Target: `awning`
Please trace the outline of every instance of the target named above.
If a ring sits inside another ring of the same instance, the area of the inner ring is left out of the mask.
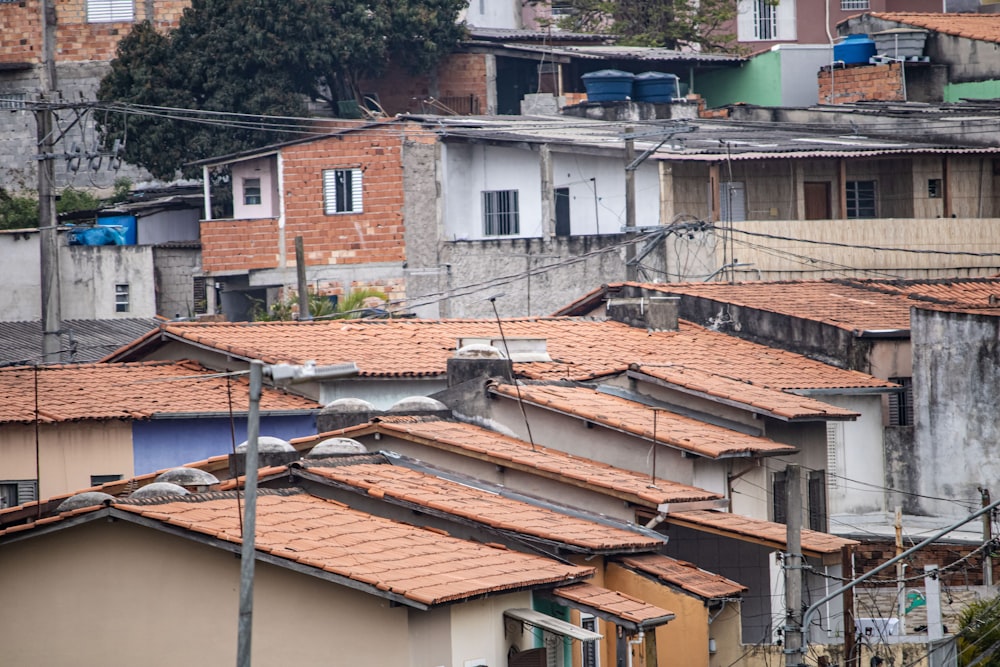
[[[521,608],[516,608],[503,611],[506,617],[526,623],[533,626],[559,635],[583,641],[594,641],[602,639],[603,635],[583,628],[534,610]]]

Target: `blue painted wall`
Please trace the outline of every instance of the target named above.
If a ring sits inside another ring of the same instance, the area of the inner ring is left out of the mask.
[[[192,418],[188,419],[168,419],[133,422],[133,448],[135,475],[141,475],[232,452],[233,442],[228,418]],[[260,435],[287,439],[317,434],[315,414],[305,413],[301,415],[275,417],[261,416]],[[235,444],[239,444],[246,440],[246,417],[235,419]]]

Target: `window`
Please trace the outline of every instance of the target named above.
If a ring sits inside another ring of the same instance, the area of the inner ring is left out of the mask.
[[[759,40],[770,40],[777,38],[777,8],[767,0],[757,0],[753,3],[755,36]]]
[[[600,667],[600,660],[597,643],[596,641],[584,641],[582,644],[582,663],[583,667]],[[584,629],[594,632],[598,632],[597,622],[595,616],[581,611],[580,616],[580,626]]]
[[[483,191],[482,196],[484,231],[485,236],[519,235],[519,213],[518,190],[503,190],[501,191]]]
[[[90,475],[90,481],[91,487],[99,486],[108,482],[118,481],[122,479],[122,474],[106,474],[104,475]]]
[[[259,205],[262,203],[261,196],[261,183],[260,178],[245,178],[243,181],[243,195],[244,205]]]
[[[133,0],[86,0],[87,23],[128,22],[133,22],[135,17]]]
[[[37,486],[36,480],[11,480],[7,481],[0,481],[0,508],[13,507],[21,505],[38,499]]]
[[[785,523],[787,515],[786,510],[787,493],[786,488],[786,471],[781,471],[773,474],[772,483],[772,520],[776,523]]]
[[[888,398],[889,406],[889,417],[888,424],[891,426],[914,426],[912,377],[895,377],[888,380],[901,386],[902,390],[897,393],[890,394]]]
[[[129,284],[115,284],[115,312],[121,313],[125,312],[129,312],[130,308],[129,301]]]
[[[869,9],[869,0],[840,0],[841,10],[865,10]]]
[[[6,92],[4,93],[0,93],[0,109],[13,110],[22,110],[26,108],[26,93],[22,92],[18,93]]]
[[[362,201],[362,169],[332,169],[323,171],[323,184],[324,212],[328,215],[344,213],[359,213],[363,212]]]
[[[737,29],[738,40],[743,42],[754,41],[796,40],[796,0],[781,0],[777,3],[772,0],[738,0]]]
[[[928,198],[942,198],[942,179],[928,179]]]
[[[875,218],[877,214],[876,181],[847,181],[846,186],[846,198],[847,206],[846,217],[850,219]]]
[[[819,470],[813,470],[808,473],[807,485],[808,505],[808,528],[815,531],[828,532],[826,504],[826,478],[825,471]]]
[[[571,233],[570,216],[570,189],[566,187],[554,189],[555,221],[555,232],[557,236],[569,236]]]
[[[193,308],[193,315],[207,314],[208,310],[207,283],[206,277],[194,277],[192,286]]]

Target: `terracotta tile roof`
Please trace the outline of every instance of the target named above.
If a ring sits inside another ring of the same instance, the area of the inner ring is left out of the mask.
[[[553,593],[554,596],[570,602],[573,606],[586,608],[597,612],[603,617],[627,628],[653,628],[665,624],[676,617],[674,613],[625,594],[588,583],[582,583],[556,589]]]
[[[1000,278],[956,278],[916,281],[856,281],[856,283],[870,290],[876,290],[888,294],[905,296],[910,305],[920,307],[930,304],[961,306],[972,308],[989,308],[1000,309]]]
[[[493,385],[493,391],[513,399],[520,398],[524,401],[650,440],[654,440],[669,446],[712,459],[742,456],[764,456],[794,453],[798,451],[794,446],[778,443],[768,438],[749,435],[663,410],[656,410],[643,404],[586,387],[550,385],[522,385],[518,387],[505,384]]]
[[[522,318],[502,321],[506,338],[545,338],[551,362],[516,363],[515,370],[525,378],[587,380],[625,372],[630,364],[679,363],[704,371],[780,389],[868,388],[893,386],[864,374],[843,370],[788,352],[772,349],[684,322],[677,332],[652,332],[615,322],[572,318]],[[436,377],[445,375],[447,361],[454,353],[459,338],[497,338],[499,333],[496,320],[396,320],[228,323],[166,323],[162,328],[163,335],[245,358],[256,358],[268,363],[303,363],[311,359],[321,365],[356,361],[362,377]],[[139,354],[153,338],[137,341],[132,348],[120,350],[107,360],[127,360]]]
[[[783,547],[786,543],[787,527],[783,524],[760,520],[736,514],[714,511],[696,510],[668,514],[666,520],[668,524],[691,527],[700,530],[706,530],[776,547]],[[803,529],[801,535],[801,545],[804,553],[808,555],[817,555],[838,553],[843,546],[859,544],[858,542],[824,533]]]
[[[303,465],[308,472],[358,489],[376,498],[391,498],[472,521],[489,527],[573,546],[592,552],[655,550],[664,543],[661,539],[571,516],[485,491],[408,468],[382,464],[342,465],[327,467],[320,463],[307,463]]]
[[[12,367],[0,369],[0,422],[32,423],[35,419],[35,382],[37,378],[40,421],[48,423],[89,419],[148,419],[156,415],[194,413],[229,413],[230,403],[226,377],[217,377],[194,362],[145,362],[121,364],[84,364],[31,367]],[[261,401],[261,412],[304,410],[318,410],[321,406],[315,401],[265,388]],[[249,401],[248,381],[244,376],[230,379],[231,401],[235,413],[246,413]]]
[[[858,413],[811,398],[721,377],[679,365],[661,366],[642,365],[634,368],[629,375],[645,375],[688,392],[702,395],[740,406],[758,413],[789,421],[824,420],[853,420],[860,416]]]
[[[356,581],[424,605],[434,605],[504,591],[577,580],[591,575],[594,569],[564,565],[550,559],[461,540],[436,532],[380,518],[295,490],[281,492],[262,490],[257,502],[257,551]],[[212,493],[165,499],[113,503],[114,509],[229,542],[240,543],[240,515],[233,493]]]
[[[936,13],[874,12],[870,15],[876,18],[896,22],[945,34],[976,40],[992,42],[1000,42],[1000,14]]]
[[[574,456],[540,446],[532,447],[529,443],[474,425],[458,422],[402,417],[382,417],[372,423],[335,432],[350,437],[359,437],[376,432],[417,442],[428,446],[451,451],[506,467],[520,470],[598,492],[649,507],[669,503],[718,499],[720,494],[658,478],[651,480],[649,476],[620,469],[589,459]],[[329,437],[328,433],[317,437]]]
[[[659,554],[642,554],[616,558],[614,562],[619,562],[629,568],[654,577],[670,585],[707,600],[736,597],[749,590],[746,586],[716,574],[701,569],[691,563]]]

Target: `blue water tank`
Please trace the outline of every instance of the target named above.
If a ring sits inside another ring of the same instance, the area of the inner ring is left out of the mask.
[[[876,48],[875,41],[870,38],[867,34],[854,34],[846,37],[840,43],[833,45],[834,61],[838,61],[848,65],[868,63],[870,58],[876,55]]]
[[[137,245],[137,226],[136,217],[131,215],[111,215],[98,217],[97,221],[97,225],[120,227],[124,238],[124,245]]]
[[[595,102],[624,100],[632,97],[633,83],[635,77],[632,73],[616,70],[602,70],[581,75],[587,93],[588,101],[595,101]]]
[[[635,76],[633,86],[633,99],[643,102],[658,103],[668,103],[679,96],[679,77],[673,74],[657,72],[644,72]]]

